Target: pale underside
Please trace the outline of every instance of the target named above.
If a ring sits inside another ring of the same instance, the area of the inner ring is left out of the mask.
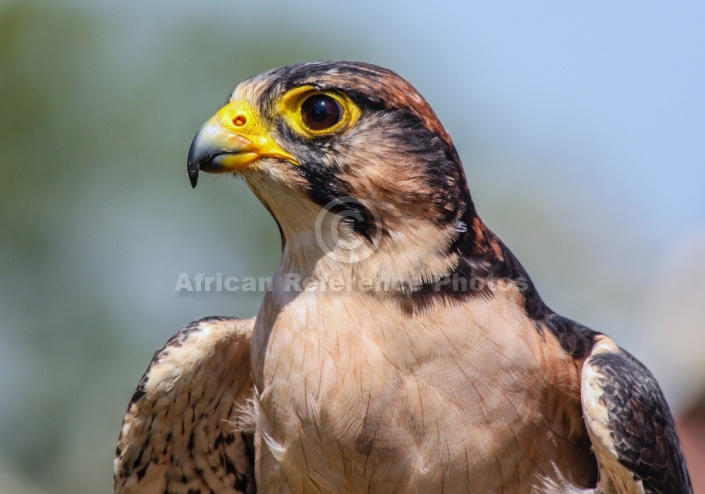
[[[546,479],[567,479],[581,487],[595,485],[595,465],[584,426],[580,404],[580,363],[566,354],[550,331],[540,331],[525,313],[523,296],[515,284],[496,284],[494,297],[473,297],[458,304],[439,304],[413,317],[400,311],[388,294],[360,290],[356,282],[361,276],[381,280],[418,275],[418,281],[426,281],[434,273],[446,273],[455,259],[442,257],[434,240],[448,233],[432,235],[419,228],[398,228],[406,235],[386,238],[369,256],[354,263],[339,262],[339,252],[322,252],[307,227],[322,222],[318,209],[276,177],[246,172],[245,179],[278,220],[287,240],[281,265],[256,320],[253,337],[252,365],[259,409],[257,416],[258,485],[266,492],[449,492],[529,492]],[[301,292],[287,284],[288,272],[320,280],[341,279],[344,289],[337,291],[317,289]],[[286,214],[287,204],[298,204],[297,215]]]
[[[274,375],[287,374],[289,379],[271,378],[258,394],[250,384],[247,359],[254,320],[203,320],[158,355],[141,386],[145,393],[128,411],[120,443],[122,453],[116,462],[116,493],[182,493],[212,490],[217,493],[254,492],[254,486],[238,480],[254,474],[248,465],[248,447],[240,435],[255,431],[257,492],[326,493],[384,492],[631,493],[644,493],[640,483],[616,460],[607,429],[594,426],[589,429],[600,464],[600,487],[590,486],[594,463],[584,439],[580,405],[574,401],[577,369],[571,359],[556,359],[552,337],[532,338],[536,331],[509,335],[503,340],[486,337],[493,324],[482,317],[496,319],[479,300],[476,319],[461,321],[478,329],[473,337],[461,338],[477,350],[462,353],[453,349],[449,334],[419,327],[418,345],[409,341],[408,330],[399,334],[406,342],[388,338],[387,344],[402,344],[410,351],[403,359],[356,332],[336,325],[338,336],[329,338],[326,344],[290,332],[289,342],[270,337],[273,352],[280,345],[291,350],[281,356]],[[583,369],[583,396],[587,423],[606,423],[596,400],[600,390]],[[619,351],[606,337],[595,351]],[[270,366],[265,362],[259,378],[264,383]],[[511,355],[531,364],[520,366],[511,362]],[[304,377],[309,366],[317,366],[317,372]],[[120,473],[125,465],[140,467]],[[307,304],[313,303],[309,294],[302,294]]]
[[[308,293],[284,295],[275,292],[267,296],[255,327],[253,358],[254,382],[259,392],[257,484],[267,492],[448,492],[530,492],[545,479],[567,478],[586,488],[594,477],[594,464],[586,443],[579,401],[579,369],[573,359],[566,357],[551,334],[540,335],[521,312],[517,292],[498,293],[492,300],[476,299],[465,305],[433,311],[412,321],[383,308],[385,301],[354,293]]]

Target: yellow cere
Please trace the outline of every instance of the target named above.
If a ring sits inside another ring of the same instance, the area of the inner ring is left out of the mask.
[[[216,118],[221,126],[228,131],[246,138],[259,147],[264,144],[269,144],[271,140],[269,136],[269,132],[262,123],[257,111],[248,101],[242,100],[237,100],[227,104],[216,114]]]
[[[301,86],[290,90],[285,93],[280,100],[279,105],[279,111],[291,128],[304,137],[314,137],[332,134],[348,128],[356,122],[362,114],[361,110],[350,97],[343,93],[331,91],[321,91],[312,86]],[[323,94],[336,100],[342,109],[343,113],[342,117],[338,123],[324,130],[313,130],[304,124],[302,114],[302,104],[310,97],[319,94]]]
[[[284,159],[298,165],[295,159],[277,144],[272,137],[269,129],[265,126],[256,109],[252,104],[245,100],[237,100],[229,103],[216,113],[214,117],[217,127],[225,130],[225,135],[221,137],[220,143],[224,150],[229,150],[229,136],[238,136],[246,139],[251,143],[243,146],[238,140],[239,148],[230,151],[237,151],[240,161],[248,163],[264,157],[271,157]],[[227,160],[227,157],[220,160]]]

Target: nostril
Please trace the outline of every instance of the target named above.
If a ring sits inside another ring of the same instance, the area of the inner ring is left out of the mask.
[[[236,127],[240,127],[245,125],[247,120],[245,116],[243,115],[238,115],[233,119],[233,123]]]

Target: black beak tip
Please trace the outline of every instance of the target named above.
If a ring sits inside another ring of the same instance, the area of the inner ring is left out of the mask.
[[[197,184],[199,175],[199,168],[198,163],[189,162],[187,168],[188,177],[192,188],[195,188]]]
[[[200,132],[198,133],[190,145],[187,161],[187,172],[190,183],[193,189],[197,185],[200,168],[200,162],[197,143]]]

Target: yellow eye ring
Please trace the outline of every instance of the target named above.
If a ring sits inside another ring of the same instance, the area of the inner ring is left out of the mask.
[[[280,101],[280,111],[291,128],[305,137],[312,137],[325,136],[348,128],[357,121],[361,113],[359,108],[346,94],[330,91],[321,91],[311,86],[302,86],[293,89],[284,94]]]

